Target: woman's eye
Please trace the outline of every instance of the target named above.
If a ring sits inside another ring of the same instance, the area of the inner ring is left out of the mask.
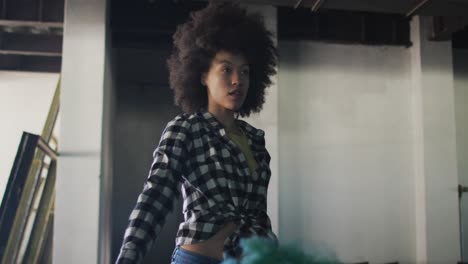
[[[230,73],[231,71],[231,69],[226,67],[222,69],[222,72],[225,73]]]
[[[250,71],[249,73],[249,70],[245,70],[241,71],[241,74],[244,75],[249,75]]]

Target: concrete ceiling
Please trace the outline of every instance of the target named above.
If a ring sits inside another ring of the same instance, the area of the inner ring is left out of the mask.
[[[245,3],[266,4],[280,6],[314,8],[314,10],[326,9],[339,10],[362,11],[378,13],[386,13],[410,15],[445,16],[468,16],[468,0],[241,0],[239,1]]]
[[[56,72],[60,70],[62,33],[63,29],[63,13],[65,0],[0,0],[0,70],[4,69],[42,71],[52,71]],[[418,15],[451,17],[443,20],[443,26],[451,29],[445,31],[444,39],[450,39],[452,34],[468,24],[468,0],[224,0],[228,1],[237,1],[248,4],[261,4],[274,5],[280,7],[307,8],[314,12],[330,10],[360,11],[384,14],[396,14],[408,16]],[[205,5],[207,1],[193,0],[110,0],[112,10],[119,10],[110,16],[115,18],[112,27],[114,32],[123,32],[123,38],[135,39],[133,35],[139,33],[143,39],[156,35],[155,32],[166,32],[172,35],[176,24],[185,19],[189,11]]]

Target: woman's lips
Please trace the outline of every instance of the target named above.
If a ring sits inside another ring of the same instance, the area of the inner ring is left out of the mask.
[[[240,100],[242,97],[242,93],[241,93],[237,91],[235,92],[229,93],[229,97],[230,97],[236,100]]]

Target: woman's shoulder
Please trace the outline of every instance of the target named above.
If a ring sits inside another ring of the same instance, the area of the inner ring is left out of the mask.
[[[238,124],[243,130],[247,136],[247,137],[251,139],[253,144],[256,148],[257,150],[261,150],[265,149],[265,143],[266,143],[264,130],[255,127],[246,121],[244,120],[237,119]]]
[[[192,138],[192,133],[193,117],[186,113],[181,113],[172,118],[170,121],[168,121],[165,127],[160,140],[160,146],[162,142],[162,145],[168,144],[172,145],[177,143],[180,144],[184,144]]]
[[[178,131],[188,133],[193,132],[194,129],[199,129],[200,119],[199,115],[197,113],[189,114],[184,112],[177,115],[171,120],[167,123],[166,129],[170,128],[173,129],[177,129]]]

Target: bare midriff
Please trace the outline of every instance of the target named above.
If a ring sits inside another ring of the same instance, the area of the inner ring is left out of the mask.
[[[223,259],[223,255],[224,241],[228,237],[234,232],[237,227],[235,223],[231,222],[224,226],[224,227],[208,240],[193,244],[189,244],[181,245],[181,248],[202,255],[221,260]]]

